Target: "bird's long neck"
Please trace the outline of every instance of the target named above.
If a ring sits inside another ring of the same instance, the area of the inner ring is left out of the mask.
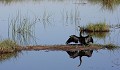
[[[80,37],[84,37],[82,35],[82,31],[80,31]]]

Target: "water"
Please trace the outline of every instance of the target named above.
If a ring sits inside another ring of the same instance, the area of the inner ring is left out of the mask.
[[[38,1],[30,0],[31,1],[25,0],[19,1],[13,0],[9,2],[8,2],[4,0],[0,2],[0,10],[1,8],[0,17],[0,40],[9,38],[14,39],[20,44],[23,45],[47,45],[64,44],[69,37],[71,35],[76,34],[74,35],[79,35],[79,30],[78,26],[84,26],[90,23],[105,22],[108,24],[113,25],[111,24],[115,25],[120,23],[120,14],[119,12],[120,10],[119,1],[117,5],[116,3],[109,7],[108,5],[104,5],[102,4],[102,0],[101,1],[83,0],[65,0],[63,1],[59,0],[53,1],[55,0],[48,1],[50,0],[41,0],[43,1],[36,0]],[[19,53],[18,54],[14,56],[14,55],[9,56],[9,58],[5,60],[2,60],[0,64],[0,68],[3,70],[9,70],[7,69],[15,70],[17,69],[22,70],[20,69],[27,70],[25,69],[34,70],[32,69],[40,70],[38,69],[46,70],[50,69],[51,70],[59,69],[70,70],[95,70],[97,69],[102,70],[100,69],[107,70],[119,70],[120,64],[119,54],[119,50],[116,51],[103,50],[95,51],[94,51],[91,57],[82,57],[83,61],[80,67],[76,67],[80,64],[78,57],[74,59],[68,57],[70,56],[65,52],[57,51],[52,51],[48,52],[40,51],[25,52]],[[36,20],[35,24],[33,25],[31,29],[30,29],[32,33],[24,38],[23,37],[22,35],[12,36],[12,30],[11,32],[12,27],[9,28],[8,22],[10,24],[12,20],[17,18],[18,17],[22,20],[27,20],[31,22],[33,22]],[[95,45],[96,44],[105,44],[112,43],[119,46],[120,45],[119,40],[120,30],[118,29],[110,29],[112,30],[108,33],[102,34],[104,36],[100,37],[93,36]],[[23,43],[18,42],[20,41],[21,39]],[[0,56],[3,57],[3,56],[4,55]]]
[[[42,69],[43,70],[55,70],[53,69],[62,70],[60,69],[69,70],[67,69],[72,70],[97,70],[95,69],[102,70],[100,69],[107,70],[119,70],[120,68],[120,61],[119,57],[120,57],[119,53],[120,53],[119,51],[113,51],[115,52],[111,51],[113,52],[106,50],[100,50],[98,51],[93,51],[92,56],[90,57],[83,56],[82,59],[81,67],[80,65],[78,68],[78,66],[80,63],[79,57],[73,58],[75,59],[70,58],[68,54],[66,53],[68,52],[54,51],[48,51],[50,52],[40,51],[25,52],[21,52],[23,53],[21,54],[16,58],[13,58],[0,63],[0,66],[2,70],[9,70],[7,69],[17,70],[15,69],[19,70],[23,69],[24,70],[28,69],[31,70],[35,69],[38,70]]]

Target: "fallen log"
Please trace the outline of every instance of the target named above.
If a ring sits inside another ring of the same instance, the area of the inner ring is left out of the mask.
[[[42,50],[55,51],[75,51],[88,50],[97,50],[101,49],[106,48],[109,50],[111,50],[119,48],[119,46],[109,45],[90,45],[86,46],[76,45],[48,45],[44,46],[40,45],[35,45],[37,46],[18,46],[13,49],[15,50],[8,50],[10,49],[6,50],[0,50],[0,54],[7,53],[11,53],[19,51],[37,51]]]
[[[85,47],[87,46],[74,45],[53,45],[43,46],[40,45],[36,46],[31,46],[21,47],[17,48],[17,50],[21,51],[19,50],[27,51],[40,50],[44,50],[57,51],[72,51],[85,50],[97,50],[102,48],[104,47],[92,46],[94,45],[89,46]]]

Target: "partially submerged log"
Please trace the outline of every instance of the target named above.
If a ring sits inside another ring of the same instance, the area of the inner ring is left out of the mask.
[[[35,46],[19,46],[13,49],[16,49],[14,51],[12,50],[0,50],[0,54],[5,53],[10,53],[20,51],[35,51],[33,50],[37,51],[42,50],[57,51],[75,51],[88,50],[98,50],[104,48],[108,48],[106,49],[112,50],[116,48],[120,48],[117,46],[112,45],[114,46],[111,45],[90,45],[86,46],[76,45],[47,45],[45,46],[39,45]]]
[[[104,47],[100,47],[91,45],[86,47],[87,46],[74,45],[55,45],[43,46],[39,45],[37,46],[29,46],[23,47],[19,47],[18,50],[30,51],[35,50],[44,50],[57,51],[72,51],[85,50],[97,50],[102,48]]]

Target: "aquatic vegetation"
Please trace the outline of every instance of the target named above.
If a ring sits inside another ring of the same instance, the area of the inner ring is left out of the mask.
[[[87,26],[86,24],[86,27],[79,28],[81,29],[79,30],[90,32],[109,32],[110,30],[109,24],[108,26],[105,22],[100,22],[95,24],[91,23],[90,22]]]
[[[16,50],[17,47],[18,49],[18,44],[12,40],[9,39],[5,39],[5,40],[0,41],[0,53],[15,52]]]
[[[35,30],[34,32],[35,25],[37,22],[38,21],[37,18],[35,18],[31,20],[30,18],[21,16],[19,13],[18,14],[15,18],[9,19],[8,27],[9,25],[8,30],[8,35],[10,39],[12,37],[13,40],[19,44],[24,45],[26,45],[30,43],[31,39],[31,37],[34,42],[35,40],[34,35],[35,37]]]
[[[120,46],[110,43],[108,44],[103,44],[105,45],[99,44],[94,44],[92,45],[103,49],[107,49],[111,51],[113,51],[120,48]]]
[[[102,6],[101,8],[103,9],[112,10],[113,11],[119,4],[120,6],[120,0],[89,0],[87,1],[93,4],[98,4]]]
[[[114,44],[110,44],[112,43],[105,45],[105,47],[109,50],[114,50],[120,48],[120,47]]]

